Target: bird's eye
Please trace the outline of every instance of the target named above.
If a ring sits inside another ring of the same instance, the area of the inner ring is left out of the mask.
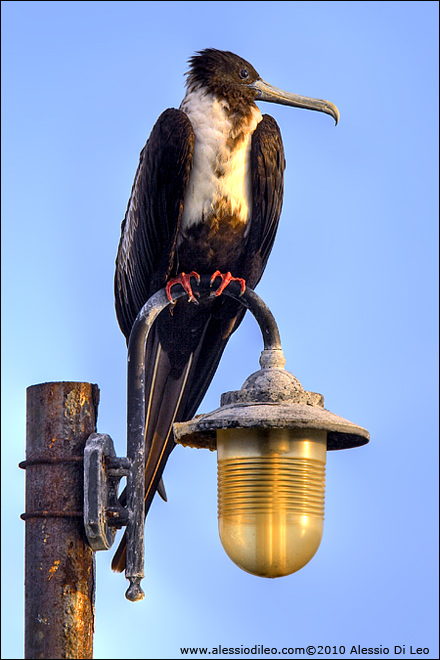
[[[244,68],[242,68],[239,73],[239,75],[241,79],[247,79],[249,76],[248,70]]]

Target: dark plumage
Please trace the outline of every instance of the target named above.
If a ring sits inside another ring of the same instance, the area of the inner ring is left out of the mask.
[[[117,318],[127,341],[135,318],[148,298],[181,272],[212,273],[218,269],[244,279],[252,289],[260,280],[273,244],[281,211],[285,162],[280,131],[274,119],[267,115],[261,116],[255,102],[259,99],[318,109],[337,117],[336,108],[326,102],[290,95],[264,83],[250,64],[232,53],[207,48],[190,59],[186,95],[179,110],[168,109],[159,117],[142,152],[124,221],[116,263],[115,294]],[[146,439],[146,513],[158,487],[166,461],[173,447],[172,423],[193,417],[213,376],[229,337],[241,321],[245,310],[237,303],[225,296],[196,305],[180,298],[172,313],[165,309],[154,326],[147,343],[147,393],[148,401]],[[116,554],[111,567],[119,571],[125,567],[125,546],[123,541]]]

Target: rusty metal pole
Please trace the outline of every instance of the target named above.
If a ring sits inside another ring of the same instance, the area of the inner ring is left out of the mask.
[[[26,461],[20,466],[26,468],[26,512],[22,515],[26,522],[25,561],[25,659],[93,658],[94,605],[95,577],[94,553],[86,541],[83,520],[83,458],[85,442],[90,434],[96,430],[99,389],[97,385],[79,382],[52,382],[27,387],[27,418]]]

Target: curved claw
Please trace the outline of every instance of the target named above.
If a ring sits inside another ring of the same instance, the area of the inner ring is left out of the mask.
[[[192,290],[190,279],[191,277],[195,278],[198,284],[200,283],[200,276],[197,272],[193,271],[191,273],[187,274],[183,272],[176,277],[169,280],[166,285],[166,294],[168,299],[171,303],[175,302],[172,297],[171,293],[171,289],[174,285],[179,284],[181,285],[188,295],[188,301],[190,302],[199,303],[196,299]]]
[[[241,288],[240,295],[243,295],[246,289],[246,281],[242,278],[233,277],[229,271],[225,274],[218,270],[213,273],[210,281],[211,287],[217,277],[221,277],[221,284],[216,290],[214,295],[219,297],[231,281],[236,281],[240,282]]]

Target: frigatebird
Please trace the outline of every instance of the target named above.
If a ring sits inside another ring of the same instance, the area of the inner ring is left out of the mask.
[[[146,347],[146,480],[145,509],[147,513],[156,491],[165,496],[161,478],[166,462],[175,444],[172,431],[173,421],[185,421],[193,417],[212,379],[228,340],[240,324],[245,310],[236,300],[219,295],[233,278],[254,289],[261,278],[274,241],[282,206],[285,160],[280,130],[272,116],[262,115],[255,102],[266,101],[319,111],[331,115],[338,123],[339,113],[332,103],[284,92],[262,80],[252,65],[234,53],[208,48],[190,57],[185,96],[179,110],[167,109],[159,117],[142,152],[122,228],[116,263],[115,300],[118,322],[127,342],[136,316],[149,297],[165,286],[171,301],[173,285],[179,283],[187,290],[188,298],[180,298],[172,309],[162,312],[149,334]],[[212,282],[220,281],[213,296],[197,304],[191,286],[191,278],[202,274],[212,275]],[[125,536],[113,558],[112,569],[122,571],[125,566]]]

